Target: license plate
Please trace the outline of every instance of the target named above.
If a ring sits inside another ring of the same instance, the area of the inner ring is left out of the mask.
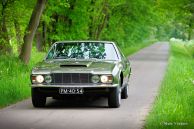
[[[83,94],[84,91],[83,88],[59,88],[59,93],[62,94]]]

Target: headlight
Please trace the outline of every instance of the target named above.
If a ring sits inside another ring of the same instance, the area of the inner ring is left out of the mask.
[[[110,75],[102,75],[100,78],[101,82],[104,83],[112,83],[113,79],[114,78]]]
[[[44,79],[46,83],[51,83],[52,81],[52,77],[50,75],[46,75]]]
[[[93,75],[95,76],[92,76],[91,80],[93,83],[97,83],[101,80],[100,79],[98,75]]]
[[[37,77],[36,75],[36,82],[38,83],[42,83],[44,81],[44,77],[42,75],[38,75]]]

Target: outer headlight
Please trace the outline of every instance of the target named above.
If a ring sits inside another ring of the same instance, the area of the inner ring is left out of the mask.
[[[44,81],[44,77],[42,75],[38,75],[37,77],[36,75],[36,82],[38,83],[42,83]]]
[[[51,83],[52,81],[52,77],[50,75],[46,75],[44,79],[46,83]]]
[[[100,78],[101,82],[104,83],[112,83],[113,79],[112,75],[102,75]]]
[[[93,75],[91,79],[92,82],[94,83],[98,83],[100,81],[100,77],[97,75]]]

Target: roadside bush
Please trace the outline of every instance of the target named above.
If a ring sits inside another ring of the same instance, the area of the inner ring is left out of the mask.
[[[177,54],[183,55],[194,58],[194,40],[188,41],[174,40],[175,41],[171,41],[170,44],[173,52]]]

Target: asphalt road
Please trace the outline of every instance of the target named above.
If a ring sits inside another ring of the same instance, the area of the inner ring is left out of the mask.
[[[122,104],[120,108],[112,109],[108,107],[106,98],[92,99],[85,100],[81,99],[77,99],[62,101],[58,101],[50,99],[47,103],[47,107],[41,109],[33,108],[32,104],[30,99],[20,102],[16,104],[0,110],[0,129],[138,129],[142,128],[144,123],[145,117],[150,109],[156,95],[157,95],[161,81],[164,75],[167,64],[168,56],[168,43],[157,43],[150,46],[129,57],[132,65],[132,75],[130,81],[129,98],[126,100],[122,100]]]

